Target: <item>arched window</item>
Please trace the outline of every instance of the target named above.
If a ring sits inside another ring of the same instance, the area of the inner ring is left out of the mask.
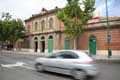
[[[45,28],[45,23],[44,19],[41,23],[41,30],[43,31]]]
[[[53,39],[53,36],[49,36],[49,39]]]
[[[43,37],[42,35],[41,39],[45,39],[44,35]]]
[[[45,39],[45,37],[43,35],[41,38],[41,41],[44,41]]]
[[[49,23],[49,28],[53,28],[53,20],[54,19],[50,18]]]
[[[39,30],[38,29],[38,22],[35,22],[35,31]]]
[[[35,36],[34,41],[38,41],[38,38],[36,37]]]

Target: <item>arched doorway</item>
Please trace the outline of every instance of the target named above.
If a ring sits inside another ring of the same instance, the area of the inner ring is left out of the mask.
[[[69,38],[65,38],[65,49],[70,49],[70,39]]]
[[[43,37],[45,36],[41,37],[41,52],[45,52],[45,37]]]
[[[34,39],[34,51],[37,52],[38,50],[38,38],[36,36]]]
[[[53,52],[53,46],[54,48],[53,44],[54,46],[53,41],[53,36],[49,36],[48,43],[48,51],[49,53]]]
[[[92,36],[89,37],[89,51],[91,55],[96,55],[96,37],[92,35]]]

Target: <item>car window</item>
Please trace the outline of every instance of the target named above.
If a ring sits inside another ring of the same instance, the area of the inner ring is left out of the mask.
[[[48,56],[48,58],[56,58],[56,54],[51,54],[53,55]]]
[[[59,57],[60,59],[60,56],[59,56],[61,53],[62,52],[58,52],[53,54],[47,57],[50,58],[58,58]]]
[[[61,52],[61,53],[58,57],[65,59],[75,59],[79,58],[79,56],[73,52],[69,51],[63,51],[65,52]]]

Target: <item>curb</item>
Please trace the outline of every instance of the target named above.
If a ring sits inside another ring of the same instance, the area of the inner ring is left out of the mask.
[[[17,54],[26,55],[32,55],[40,57],[38,56],[42,57],[45,57],[49,55],[48,53],[40,53],[30,52],[26,52],[12,51],[0,51],[1,52],[13,54]],[[116,58],[112,57],[111,58],[107,58],[103,56],[102,58],[101,56],[99,57],[91,56],[93,59],[94,60],[98,62],[103,62],[101,61],[108,62],[120,62],[120,58]]]
[[[94,61],[99,62],[118,62],[116,63],[120,62],[120,60],[116,60],[110,59],[97,59]]]
[[[100,56],[101,55],[97,56],[91,56],[95,61],[99,61],[112,62],[120,62],[120,57],[116,56],[118,57],[114,56],[111,56],[109,59],[106,55],[102,56],[104,55]]]

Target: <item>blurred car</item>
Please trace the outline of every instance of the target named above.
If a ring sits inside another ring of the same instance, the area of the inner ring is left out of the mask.
[[[48,57],[44,58],[37,58],[35,61],[35,67],[37,71],[44,71],[42,70],[49,71],[59,73],[70,75],[74,77],[76,79],[83,80],[88,76],[93,76],[93,77],[97,75],[97,70],[95,66],[95,64],[92,58],[91,58],[85,53],[78,50],[64,50],[57,52],[53,54]]]

